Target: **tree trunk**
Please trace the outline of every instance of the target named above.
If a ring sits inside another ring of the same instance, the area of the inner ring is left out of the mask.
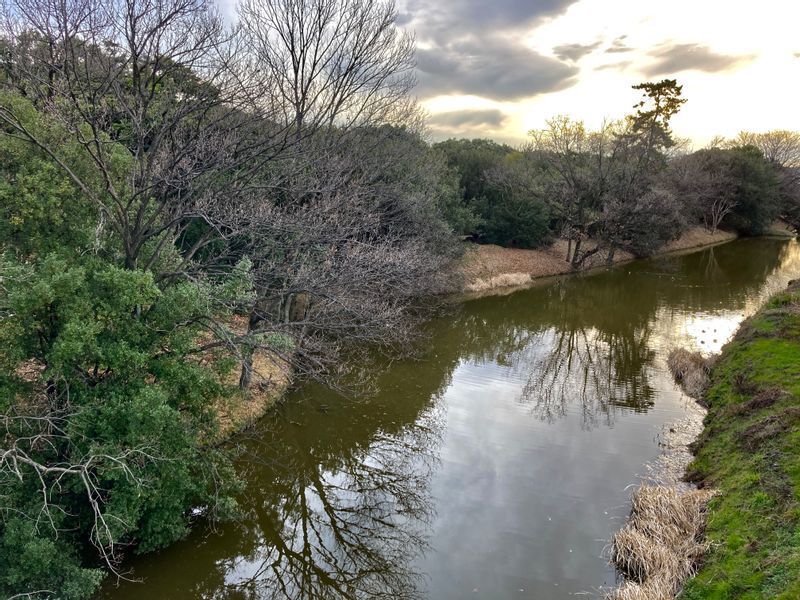
[[[577,269],[582,261],[579,260],[581,244],[581,239],[579,235],[575,241],[575,245],[573,251],[571,265],[573,269]]]
[[[254,349],[250,344],[243,352],[241,371],[239,381],[239,389],[243,391],[248,390],[252,382],[253,368],[253,359]],[[257,314],[257,307],[254,307],[250,314],[248,325],[248,336],[253,331],[257,329],[261,319]]]

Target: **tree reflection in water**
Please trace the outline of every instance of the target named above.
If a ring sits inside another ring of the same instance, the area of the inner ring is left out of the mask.
[[[258,478],[270,486],[268,493],[256,492],[266,501],[256,509],[251,551],[221,565],[225,574],[225,598],[360,599],[422,597],[423,577],[409,566],[426,550],[434,510],[428,486],[437,461],[435,451],[441,439],[442,418],[439,402],[421,414],[417,421],[406,425],[400,434],[376,433],[367,448],[341,456],[317,456],[314,448],[299,443],[292,445],[290,454],[263,466],[267,471]],[[286,443],[286,438],[266,441],[273,449],[275,442]],[[269,502],[279,497],[279,504]]]
[[[583,427],[590,429],[602,423],[612,425],[618,407],[637,411],[648,410],[654,403],[656,387],[649,382],[655,370],[654,329],[658,310],[670,314],[714,312],[723,304],[731,308],[744,308],[744,304],[775,269],[792,257],[784,243],[761,243],[757,248],[759,260],[741,261],[731,247],[722,246],[679,259],[666,258],[645,263],[639,263],[594,276],[565,279],[508,299],[501,318],[496,321],[489,344],[482,351],[482,358],[494,356],[494,360],[525,374],[519,401],[531,406],[534,414],[548,423],[565,416],[570,407],[581,412]],[[519,305],[523,301],[536,310]]]
[[[549,329],[542,337],[542,345],[548,349],[542,356],[531,357],[527,362],[530,372],[520,395],[521,401],[532,406],[534,414],[544,421],[551,422],[566,415],[569,406],[576,406],[581,411],[583,427],[589,429],[601,423],[612,424],[616,407],[622,406],[636,410],[648,409],[653,404],[654,388],[649,384],[647,367],[654,355],[648,344],[648,336],[645,331],[636,332],[633,336],[606,335],[593,329],[580,328],[572,330]]]

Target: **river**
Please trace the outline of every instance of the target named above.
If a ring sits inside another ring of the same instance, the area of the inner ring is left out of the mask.
[[[428,598],[432,600],[602,597],[602,587],[616,583],[603,551],[629,510],[630,487],[651,474],[648,467],[659,455],[659,432],[682,415],[688,401],[672,382],[665,365],[669,351],[677,346],[717,352],[745,317],[755,311],[766,297],[800,274],[800,245],[794,241],[761,238],[742,240],[692,253],[635,262],[597,273],[543,281],[528,289],[463,302],[429,326],[429,350],[422,360],[385,363],[378,374],[378,394],[368,399],[346,400],[311,383],[300,387],[246,436],[240,467],[248,485],[240,501],[247,517],[211,532],[202,527],[168,550],[129,561],[141,583],[106,584],[102,599],[259,599]]]

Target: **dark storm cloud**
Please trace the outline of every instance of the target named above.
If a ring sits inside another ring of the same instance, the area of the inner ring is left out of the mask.
[[[501,110],[488,109],[486,110],[465,110],[448,112],[435,114],[429,119],[429,123],[438,128],[456,129],[465,127],[470,128],[485,126],[492,128],[500,128],[508,118]]]
[[[470,40],[452,43],[445,48],[422,49],[417,52],[419,82],[417,93],[424,97],[429,97],[442,94],[471,94],[502,101],[519,99],[566,88],[574,83],[578,69],[561,61],[541,55],[513,41],[492,38],[479,41]]]
[[[444,94],[461,94],[476,95],[497,100],[513,100],[562,89],[574,83],[577,69],[559,60],[536,53],[523,45],[523,36],[542,18],[559,14],[577,0],[452,0],[432,2],[428,0],[407,0],[401,7],[405,28],[414,31],[421,45],[417,53],[419,85],[416,92],[424,98]]]
[[[675,45],[664,45],[648,53],[656,60],[642,71],[649,76],[667,75],[681,71],[694,70],[708,72],[717,72],[726,70],[738,64],[752,60],[754,56],[742,56],[721,54],[713,51],[709,47],[697,44],[679,44]]]
[[[599,41],[592,44],[580,44],[576,43],[560,45],[553,48],[553,53],[559,58],[563,60],[576,61],[585,56],[591,53],[599,47],[603,43]]]
[[[560,14],[577,0],[487,0],[407,0],[401,3],[402,12],[412,14],[414,18],[413,26],[420,39],[441,43],[467,35],[473,34],[482,36],[488,33],[498,34],[510,29],[518,30],[530,27],[534,22],[544,17]]]

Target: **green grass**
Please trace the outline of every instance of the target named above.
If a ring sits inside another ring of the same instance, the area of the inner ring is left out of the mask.
[[[689,479],[722,492],[710,504],[706,534],[713,545],[698,575],[688,582],[682,596],[684,600],[773,599],[800,599],[800,289],[794,288],[773,298],[764,309],[744,324],[736,338],[726,346],[711,375],[712,385],[706,397],[709,407],[705,430],[696,444],[696,457],[688,470]]]

